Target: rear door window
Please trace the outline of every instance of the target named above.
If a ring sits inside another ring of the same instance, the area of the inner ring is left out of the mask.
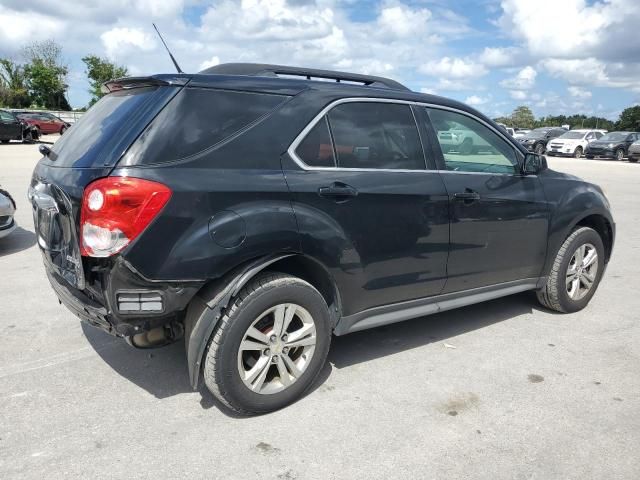
[[[328,119],[335,146],[338,167],[362,169],[426,170],[425,161],[415,120],[410,105],[381,102],[351,102],[338,105],[328,113]]]
[[[283,95],[230,91],[200,88],[185,88],[168,104],[152,122],[132,149],[133,155],[127,154],[122,163],[127,165],[154,164],[183,159],[207,150],[239,133],[272,111],[289,98]]]

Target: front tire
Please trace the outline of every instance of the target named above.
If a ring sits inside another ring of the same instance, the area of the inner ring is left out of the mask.
[[[574,158],[579,159],[581,158],[583,154],[583,150],[582,147],[579,146],[575,149],[574,154]]]
[[[545,147],[542,143],[538,143],[535,147],[534,152],[537,154],[542,155],[545,151]]]
[[[624,150],[621,148],[619,148],[615,153],[615,159],[618,161],[622,161],[624,157]]]
[[[207,350],[204,368],[204,381],[211,393],[228,408],[240,414],[261,414],[280,409],[298,400],[310,388],[325,364],[331,340],[331,327],[328,307],[322,295],[310,284],[296,277],[277,273],[268,273],[260,276],[251,282],[234,298],[215,328]]]
[[[584,309],[593,296],[600,282],[604,269],[604,246],[600,235],[594,230],[588,227],[580,227],[573,231],[565,241],[558,251],[550,274],[544,287],[536,293],[540,303],[547,308],[564,313],[575,312]]]

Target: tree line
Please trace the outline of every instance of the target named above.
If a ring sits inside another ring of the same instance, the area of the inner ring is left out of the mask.
[[[545,116],[536,119],[528,106],[519,106],[514,110],[510,116],[494,118],[495,121],[506,125],[513,128],[525,128],[529,129],[547,126],[555,126],[570,125],[571,129],[582,128],[593,128],[604,129],[610,131],[640,131],[640,104],[624,109],[616,122],[602,117],[584,115],[584,114]]]
[[[68,89],[67,78],[69,69],[63,58],[61,46],[52,40],[46,40],[25,45],[21,48],[18,60],[10,58],[0,58],[0,107],[15,108],[29,108],[59,110],[65,111],[72,110],[66,95]],[[112,79],[127,76],[128,72],[126,67],[116,65],[108,60],[93,54],[89,54],[82,58],[90,85],[91,99],[88,106],[92,105],[102,96],[101,85],[105,82]]]

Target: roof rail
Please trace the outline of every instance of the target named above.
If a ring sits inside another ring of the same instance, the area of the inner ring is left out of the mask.
[[[308,80],[319,79],[333,80],[338,83],[343,82],[354,83],[363,85],[409,91],[410,89],[398,82],[394,80],[382,77],[327,70],[268,64],[244,63],[226,63],[214,66],[201,71],[200,74],[246,75],[249,76],[267,76],[276,77],[280,76],[293,77],[302,77]]]

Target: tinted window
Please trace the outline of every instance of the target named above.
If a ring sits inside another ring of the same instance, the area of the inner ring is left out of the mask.
[[[185,158],[210,148],[240,131],[272,110],[288,98],[288,96],[194,88],[185,88],[175,97],[152,122],[142,135],[140,140],[145,146],[138,151],[135,147],[136,159],[125,159],[125,164],[145,164],[165,162]]]
[[[514,148],[507,142],[493,131],[478,121],[458,113],[434,109],[428,109],[432,124],[437,134],[438,139],[444,158],[446,169],[456,171],[501,173],[516,173],[518,164]]]
[[[425,170],[425,162],[415,121],[410,107],[406,105],[376,102],[355,102],[338,105],[329,112],[328,118],[335,145],[338,166],[344,168],[404,169]]]
[[[122,131],[130,128],[127,121],[143,108],[152,99],[157,88],[139,88],[135,89],[118,91],[105,96],[87,111],[76,123],[72,128],[57,140],[51,150],[59,154],[55,162],[55,166],[89,166],[98,161],[96,153],[104,144],[122,136]]]
[[[335,162],[332,143],[326,117],[323,117],[308,133],[296,149],[296,153],[305,164],[316,167],[335,167]]]

